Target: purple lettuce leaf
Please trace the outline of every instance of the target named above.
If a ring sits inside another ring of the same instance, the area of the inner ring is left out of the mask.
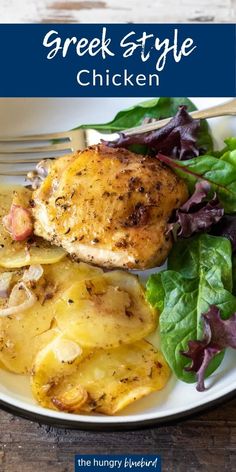
[[[224,210],[220,203],[215,193],[210,201],[205,200],[211,188],[210,184],[203,180],[196,184],[194,193],[192,195],[175,213],[169,225],[169,229],[175,232],[178,237],[186,238],[196,233],[204,231],[205,232],[210,230],[210,228],[221,220],[224,214]]]
[[[159,152],[166,154],[171,157],[177,159],[188,159],[199,156],[200,151],[197,145],[197,137],[200,127],[200,120],[193,119],[188,113],[186,106],[180,106],[178,111],[174,117],[170,120],[168,124],[157,130],[145,133],[138,134],[130,136],[126,136],[121,132],[118,139],[114,141],[101,141],[108,146],[117,148],[118,147],[128,148],[132,145],[146,145],[148,154],[155,155]]]
[[[203,340],[190,340],[188,343],[188,351],[181,351],[181,354],[188,358],[192,361],[190,366],[186,367],[185,370],[195,372],[197,376],[197,390],[201,392],[205,390],[205,386],[204,381],[207,367],[212,359],[226,348],[229,347],[236,349],[236,313],[226,320],[223,320],[220,315],[220,311],[215,305],[211,305],[207,313],[202,314],[203,330]]]
[[[197,182],[195,186],[195,190],[193,194],[191,196],[181,207],[182,211],[188,212],[197,205],[201,203],[202,203],[203,199],[206,198],[211,188],[210,184],[206,181],[202,180],[198,182]]]
[[[232,247],[232,251],[235,252],[236,250],[236,215],[224,215],[220,222],[214,226],[213,227],[211,231],[211,234],[217,236],[221,236],[225,237],[230,240]]]

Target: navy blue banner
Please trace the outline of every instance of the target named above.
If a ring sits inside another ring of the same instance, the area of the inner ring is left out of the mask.
[[[127,471],[136,472],[161,472],[161,459],[159,455],[153,455],[76,455],[75,460],[75,472],[129,472]]]
[[[2,24],[0,28],[1,67],[0,80],[0,97],[90,97],[187,96],[234,96],[236,90],[235,67],[236,46],[235,37],[235,24],[183,24],[179,25],[169,24],[115,24],[111,25],[91,24],[36,25],[30,24]]]

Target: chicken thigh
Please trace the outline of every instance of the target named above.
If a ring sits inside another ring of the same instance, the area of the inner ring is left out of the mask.
[[[35,234],[42,237],[63,248],[77,259],[107,267],[118,267],[132,269],[144,269],[161,265],[165,260],[172,246],[172,238],[167,225],[173,210],[178,208],[188,199],[188,192],[185,183],[169,168],[160,163],[158,159],[136,154],[122,148],[114,149],[101,144],[51,162],[48,175],[37,190],[33,194],[33,210]]]

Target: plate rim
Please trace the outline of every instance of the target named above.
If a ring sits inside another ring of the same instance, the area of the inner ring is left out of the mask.
[[[32,411],[29,404],[25,403],[25,409],[23,404],[17,405],[11,397],[7,395],[6,398],[2,398],[0,393],[0,409],[4,410],[30,420],[44,424],[49,424],[52,426],[56,426],[66,428],[98,431],[121,430],[131,430],[169,423],[184,419],[190,416],[207,410],[226,401],[235,396],[236,390],[235,384],[233,381],[233,388],[221,394],[219,391],[216,397],[208,400],[206,398],[204,402],[185,410],[176,411],[172,413],[168,413],[163,416],[157,417],[155,416],[147,418],[130,419],[126,422],[125,418],[120,421],[107,421],[105,417],[103,421],[97,421],[97,417],[94,417],[94,421],[87,421],[87,419],[73,418],[70,419],[57,416],[51,416],[46,409],[45,414],[40,411]],[[190,97],[195,103],[195,99],[200,98],[206,100],[210,97]],[[115,100],[111,97],[106,97],[110,100]],[[231,97],[222,97],[225,100]],[[53,99],[57,101],[58,97]],[[138,97],[133,97],[131,98],[135,99]],[[218,101],[221,97],[217,97]],[[84,99],[87,100],[88,96]]]
[[[164,417],[156,418],[152,418],[128,422],[123,421],[118,423],[98,422],[95,420],[94,422],[90,422],[79,420],[69,420],[57,417],[51,417],[46,414],[36,413],[17,406],[0,399],[0,409],[6,412],[30,421],[45,425],[46,426],[78,430],[102,432],[111,431],[128,431],[149,428],[153,426],[163,425],[172,423],[172,424],[176,423],[180,419],[184,420],[199,413],[213,409],[213,408],[231,400],[236,396],[236,387],[233,390],[221,396],[203,404],[192,408],[188,410],[168,415]]]

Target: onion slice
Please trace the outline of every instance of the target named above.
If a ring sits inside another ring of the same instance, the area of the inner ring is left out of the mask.
[[[59,338],[59,340],[56,340],[54,347],[53,345],[53,350],[56,356],[60,363],[70,363],[74,361],[78,356],[82,354],[82,350],[80,346],[72,340],[62,339]]]
[[[23,275],[22,281],[25,282],[34,282],[38,281],[42,276],[44,271],[42,266],[39,264],[37,265],[31,265],[28,270],[25,271]]]
[[[25,283],[21,281],[14,286],[9,298],[8,307],[1,309],[0,310],[0,317],[5,317],[13,315],[18,314],[33,306],[37,300],[35,294],[31,292],[31,290],[27,287]],[[26,300],[21,303],[17,304],[17,302],[21,297],[22,291],[23,289],[26,296]]]
[[[5,272],[0,275],[0,298],[7,298],[9,294],[11,282],[14,274],[14,272]]]

